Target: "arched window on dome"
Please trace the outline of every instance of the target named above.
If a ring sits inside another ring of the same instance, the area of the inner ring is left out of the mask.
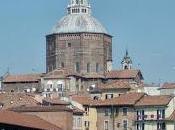
[[[76,0],[76,4],[79,4],[79,0]]]
[[[83,0],[81,0],[81,4],[83,4]]]

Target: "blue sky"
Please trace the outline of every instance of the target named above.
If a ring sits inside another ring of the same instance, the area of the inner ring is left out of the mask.
[[[175,81],[175,15],[175,7],[174,9],[175,1],[173,0],[91,0],[91,4],[93,9],[93,14],[107,29],[109,33],[113,36],[113,52],[114,68],[119,68],[121,67],[120,63],[127,47],[133,60],[134,68],[138,68],[142,70],[146,82],[162,82],[167,81],[171,82]],[[66,12],[65,7],[67,6],[68,0],[1,0],[0,9],[0,62],[0,74],[2,74],[9,68],[11,73],[20,73],[43,72],[45,71],[45,37],[61,17],[65,15]]]

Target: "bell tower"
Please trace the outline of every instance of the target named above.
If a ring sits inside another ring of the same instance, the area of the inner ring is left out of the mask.
[[[127,49],[124,57],[121,63],[122,64],[122,68],[125,70],[129,70],[132,69],[132,60],[130,56],[129,55],[128,51]]]

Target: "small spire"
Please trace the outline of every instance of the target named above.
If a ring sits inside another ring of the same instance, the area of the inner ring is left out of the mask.
[[[126,49],[126,55],[124,56],[128,57],[128,49]]]
[[[91,7],[89,3],[89,0],[70,0],[70,2],[67,9],[68,14],[91,14]]]

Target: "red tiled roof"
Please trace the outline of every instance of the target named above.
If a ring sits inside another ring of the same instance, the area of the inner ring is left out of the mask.
[[[101,100],[100,102],[100,100],[96,102],[97,103],[93,105],[96,106],[110,106],[112,105],[121,106],[134,105],[146,94],[142,93],[126,93],[128,94],[123,94],[118,97],[116,97],[111,99]]]
[[[85,96],[73,95],[75,96],[71,96],[72,101],[75,101],[83,105],[90,105],[94,103],[94,100],[90,98],[92,97]]]
[[[171,96],[167,96],[161,95],[163,96],[145,96],[138,102],[137,102],[136,106],[164,106],[168,105],[171,100],[173,97]]]
[[[143,79],[142,75],[140,71],[141,70],[114,70],[106,73],[106,78],[110,78],[125,79],[136,78],[136,76],[140,75],[142,79]]]
[[[163,86],[159,89],[175,89],[175,83],[167,83],[163,84]]]
[[[6,83],[10,83],[13,82],[11,83],[16,82],[38,82],[40,79],[42,75],[43,77],[43,74],[27,74],[25,75],[9,75],[6,77],[5,77],[3,82]]]
[[[4,117],[2,118],[0,118],[0,123],[12,125],[15,125],[25,127],[38,129],[43,130],[60,130],[62,129],[58,127],[36,116],[31,115],[27,115],[21,114],[15,112],[7,111],[0,111],[0,117]]]
[[[48,103],[52,105],[69,105],[70,103],[64,101],[59,99],[59,98],[50,99],[52,98],[46,98],[42,100],[44,101],[42,102]]]
[[[62,105],[63,106],[30,106],[32,107],[28,106],[29,107],[25,106],[17,107],[9,109],[10,110],[17,112],[51,112],[62,111],[73,112],[73,110],[67,107]]]
[[[44,79],[64,79],[69,77],[70,76],[78,76],[82,77],[77,73],[71,73],[73,72],[69,69],[63,68],[65,69],[56,69],[48,73],[44,76]]]
[[[14,107],[23,106],[35,106],[39,104],[40,103],[36,101],[33,96],[28,95],[24,93],[1,93],[0,96],[0,102],[4,104],[3,107],[3,109],[6,109]]]
[[[99,73],[88,73],[83,75],[82,76],[82,77],[92,79],[93,78],[95,79],[98,78],[96,79],[101,78],[105,78],[105,76],[103,74]]]
[[[130,89],[131,87],[129,82],[120,80],[116,80],[118,81],[113,81],[109,83],[100,85],[97,85],[100,87],[97,87],[101,90],[110,89]]]

